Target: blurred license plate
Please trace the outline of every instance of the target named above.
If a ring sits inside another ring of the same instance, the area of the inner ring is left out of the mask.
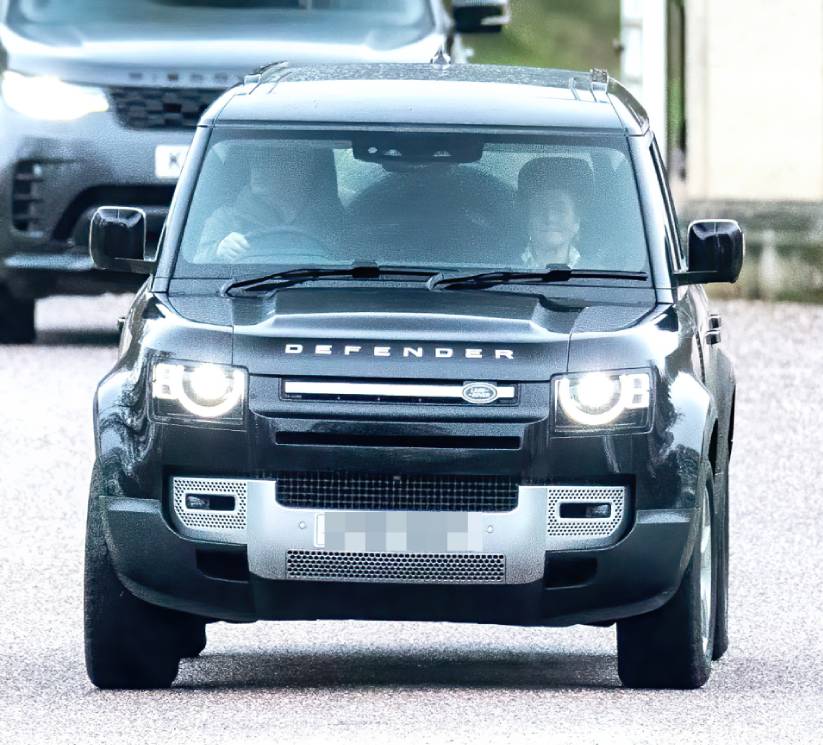
[[[156,147],[155,154],[155,173],[157,178],[162,179],[178,179],[180,175],[188,150],[188,146],[174,145],[161,145]]]
[[[316,512],[314,541],[315,547],[335,551],[362,552],[418,552],[483,551],[487,517],[476,513],[448,513],[389,511],[383,512],[359,511],[345,512]]]

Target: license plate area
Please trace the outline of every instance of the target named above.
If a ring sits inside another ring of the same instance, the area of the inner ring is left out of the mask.
[[[320,512],[315,515],[314,546],[331,551],[364,552],[447,552],[484,551],[484,535],[491,535],[494,530],[493,522],[485,519],[484,513],[426,512],[385,511],[379,512]]]
[[[276,501],[276,482],[253,481],[248,484],[247,548],[250,572],[266,579],[329,581],[328,571],[295,573],[295,561],[305,567],[308,560],[339,568],[335,581],[373,582],[388,581],[420,582],[420,573],[439,563],[447,568],[440,580],[436,571],[424,579],[429,583],[471,582],[479,570],[482,577],[477,583],[523,584],[540,580],[544,572],[546,491],[543,487],[519,487],[517,508],[506,513],[331,510],[317,510],[285,507]],[[373,570],[377,563],[390,568],[392,576]],[[461,578],[464,567],[472,569],[467,580]],[[353,571],[352,560],[359,565]],[[361,571],[363,561],[368,571]],[[489,561],[494,565],[489,574]],[[415,571],[403,574],[410,567]]]
[[[165,180],[176,180],[179,178],[188,153],[189,147],[185,145],[158,145],[155,150],[155,175],[158,179]]]

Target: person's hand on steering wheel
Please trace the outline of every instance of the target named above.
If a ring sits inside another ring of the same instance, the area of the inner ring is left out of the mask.
[[[236,232],[232,232],[223,239],[218,245],[216,251],[216,257],[225,262],[234,262],[240,258],[249,251],[250,247],[248,240],[243,234]]]

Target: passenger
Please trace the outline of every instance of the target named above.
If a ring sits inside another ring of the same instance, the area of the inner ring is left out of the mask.
[[[305,255],[321,258],[339,228],[342,209],[337,190],[336,172],[332,152],[328,150],[275,148],[258,151],[250,162],[248,182],[231,203],[221,206],[206,220],[196,256],[197,263],[233,263],[261,253],[269,263],[280,253],[291,257],[299,250]],[[289,240],[266,245],[259,242],[255,246],[255,237],[264,238],[266,234],[276,235],[280,228]],[[289,245],[288,251],[282,251],[282,245]]]
[[[582,208],[591,200],[592,176],[590,166],[580,159],[543,157],[532,160],[522,167],[518,175],[518,199],[524,214],[526,230],[526,246],[519,258],[520,265],[531,271],[544,271],[550,264],[573,268],[579,264],[581,256],[579,244]]]

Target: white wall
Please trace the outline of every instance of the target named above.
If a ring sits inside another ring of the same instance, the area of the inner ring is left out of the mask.
[[[687,163],[687,194],[690,199],[797,201],[823,201],[823,1],[811,0],[688,0],[686,5],[687,45],[686,69]]]
[[[621,0],[621,44],[622,48],[620,81],[630,90],[646,109],[662,153],[667,153],[666,140],[666,12],[667,0]]]

